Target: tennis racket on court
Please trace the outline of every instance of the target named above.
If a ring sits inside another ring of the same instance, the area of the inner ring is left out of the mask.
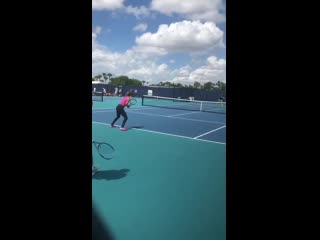
[[[104,142],[100,142],[92,141],[92,142],[96,148],[99,154],[103,159],[110,160],[114,157],[115,151],[115,150],[112,145],[109,144]]]

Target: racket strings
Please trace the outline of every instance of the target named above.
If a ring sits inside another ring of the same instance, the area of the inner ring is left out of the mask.
[[[129,103],[131,104],[129,105],[134,105],[138,102],[137,101],[136,99],[131,99]]]
[[[114,152],[114,150],[112,146],[105,143],[102,143],[98,148],[99,153],[104,157],[104,158],[109,159],[113,158]]]
[[[109,144],[107,143],[103,143],[93,142],[93,143],[95,146],[100,156],[105,159],[109,160],[113,158],[114,156],[115,151],[113,147]]]

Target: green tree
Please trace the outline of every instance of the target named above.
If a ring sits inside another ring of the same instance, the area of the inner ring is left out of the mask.
[[[108,78],[106,73],[105,73],[101,74],[103,75],[104,82],[106,85]]]
[[[128,84],[128,85],[137,86],[143,86],[143,81],[142,81],[135,79],[129,79]]]
[[[164,84],[165,87],[171,87],[175,84],[170,83],[172,82],[166,81]]]
[[[127,85],[126,83],[128,82],[129,78],[126,76],[118,76],[120,77],[116,77],[112,79],[112,84],[119,85]]]
[[[98,76],[95,76],[94,79],[96,81],[100,80],[99,79]]]
[[[203,87],[205,90],[209,90],[213,89],[213,83],[211,82],[208,82],[204,83]]]
[[[107,75],[108,77],[108,81],[109,79],[108,83],[110,83],[112,75],[113,74],[109,73]]]
[[[217,87],[224,92],[226,91],[226,83],[225,83],[218,81],[216,84]]]
[[[193,87],[194,85],[194,88],[200,89],[201,87],[201,83],[200,83],[196,81],[195,80]]]
[[[97,74],[96,79],[101,82],[102,76],[103,75],[98,75]]]
[[[120,76],[118,77],[112,78],[110,79],[111,83],[112,84],[116,85],[131,86],[142,86],[143,83],[144,82],[136,79],[131,79],[126,76]]]

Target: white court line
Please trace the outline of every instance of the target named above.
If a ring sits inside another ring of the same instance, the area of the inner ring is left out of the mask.
[[[164,135],[177,137],[193,140],[208,142],[213,143],[219,144],[226,145],[226,143],[213,141],[201,139],[196,139],[191,137],[183,136],[179,135],[171,134],[160,132],[149,130],[137,128],[132,128],[132,129],[140,131],[148,132],[153,133]],[[110,126],[110,124],[103,123],[99,122],[92,121],[92,123],[103,125]],[[118,127],[120,126],[118,125],[114,125]]]
[[[93,109],[92,113],[93,112],[99,112],[110,111],[112,111],[110,110],[115,111],[115,109],[101,108],[96,108],[98,109]],[[96,110],[105,110],[103,111],[94,111]]]
[[[182,115],[193,114],[198,112],[192,112],[190,113],[185,113],[179,114],[169,115],[168,117],[178,116]]]
[[[157,116],[169,118],[180,119],[191,121],[198,122],[214,123],[220,124],[224,124],[226,123],[219,122],[209,121],[197,119],[190,119],[186,118],[174,117],[162,115],[147,113],[133,112],[131,113],[146,115]]]
[[[93,112],[107,112],[114,111],[117,109],[113,108],[95,108],[97,109],[93,109]],[[138,108],[134,108],[126,109],[129,111],[133,110],[148,109],[155,109],[152,107],[136,107]],[[104,111],[95,111],[96,110],[106,110]]]
[[[218,128],[211,131],[205,133],[196,137],[194,137],[194,139],[198,139],[198,138],[208,134],[216,131],[226,127],[226,125],[223,126]]]
[[[226,123],[221,122],[209,121],[197,119],[190,119],[186,118],[174,117],[163,115],[147,113],[143,113],[139,112],[127,111],[131,113],[146,115],[155,116],[170,118],[186,120],[190,121],[199,122],[211,123],[222,124],[224,125]],[[100,112],[98,113],[105,112],[112,112],[110,111],[94,111],[96,112]],[[152,109],[154,109],[153,107]]]

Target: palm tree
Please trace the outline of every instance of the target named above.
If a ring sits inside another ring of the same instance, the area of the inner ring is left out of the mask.
[[[110,73],[107,74],[109,82],[111,81],[112,74]]]
[[[98,81],[100,79],[98,78],[100,77],[96,76],[94,77],[95,81]]]
[[[104,73],[102,74],[104,79],[104,83],[106,84],[108,79],[107,76],[107,75],[108,74]]]
[[[95,77],[99,80],[97,81],[101,81],[102,75],[99,75]]]

